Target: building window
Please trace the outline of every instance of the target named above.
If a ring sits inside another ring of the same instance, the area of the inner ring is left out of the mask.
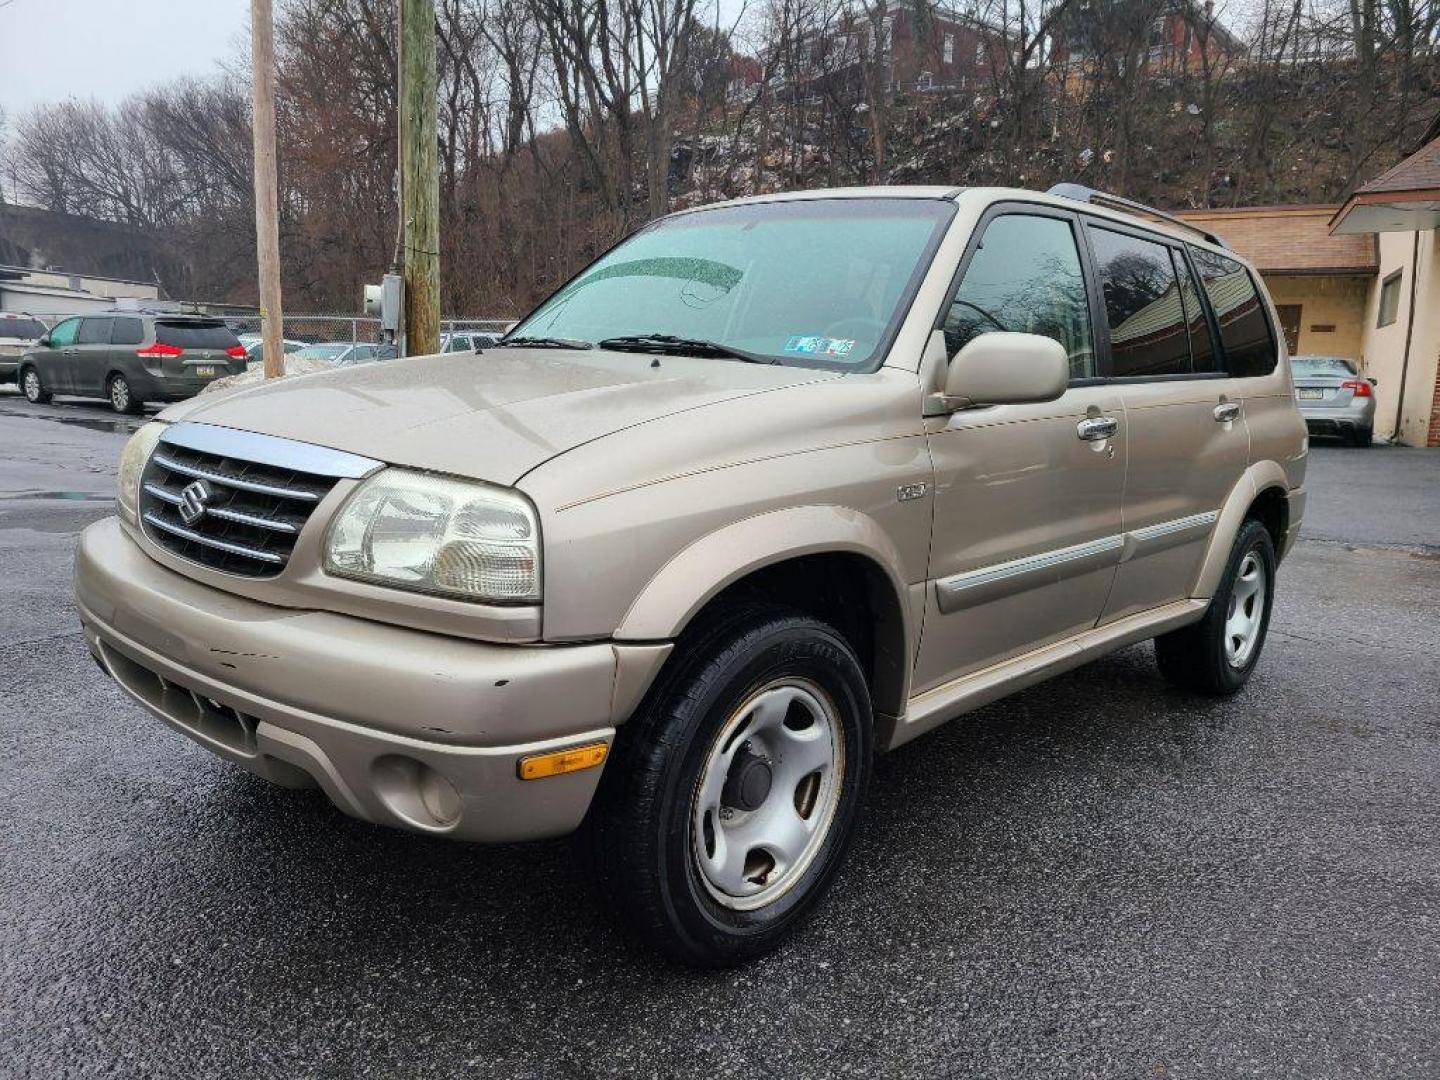
[[[1393,324],[1398,316],[1398,312],[1402,279],[1402,271],[1397,270],[1386,278],[1382,284],[1380,296],[1377,327],[1383,327]]]
[[[977,67],[984,67],[986,63],[986,48],[983,40],[978,42],[976,46],[975,63]]]
[[[943,62],[947,65],[953,64],[954,60],[954,34],[945,34],[943,44]]]

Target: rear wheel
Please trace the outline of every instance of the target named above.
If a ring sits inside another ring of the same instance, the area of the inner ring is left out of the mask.
[[[139,413],[143,404],[136,399],[126,378],[120,374],[115,374],[110,377],[107,386],[109,400],[115,412],[125,414]]]
[[[732,610],[685,639],[641,711],[622,727],[582,835],[583,852],[604,902],[647,940],[683,962],[702,967],[725,967],[751,960],[777,947],[828,888],[853,835],[871,765],[872,725],[868,691],[862,670],[846,641],[829,625],[779,607],[749,605]]]
[[[1244,687],[1257,663],[1267,632],[1273,598],[1276,563],[1273,542],[1267,529],[1258,521],[1246,520],[1237,536],[1228,564],[1204,617],[1198,622],[1155,638],[1156,659],[1163,675],[1174,684],[1207,695],[1230,695]]]
[[[51,401],[52,395],[44,388],[37,370],[33,367],[28,366],[21,372],[20,383],[22,391],[27,400],[34,404],[45,404]]]
[[[1363,428],[1352,428],[1349,434],[1349,441],[1351,445],[1357,448],[1366,448],[1371,446],[1373,441],[1373,428],[1367,427]]]

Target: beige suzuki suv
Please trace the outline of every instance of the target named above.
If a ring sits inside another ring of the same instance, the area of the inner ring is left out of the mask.
[[[731,965],[775,947],[825,892],[855,831],[874,757],[999,697],[1132,643],[1153,638],[1161,673],[1200,694],[1232,694],[1244,686],[1261,656],[1279,563],[1300,528],[1307,445],[1273,308],[1254,270],[1212,238],[1082,188],[1030,191],[932,188],[834,190],[749,199],[675,214],[647,226],[580,273],[483,355],[451,354],[298,377],[178,404],[135,434],[120,463],[118,517],[90,526],[79,543],[75,588],[86,635],[99,664],[139,703],[208,750],[282,786],[319,786],[340,810],[367,821],[472,841],[508,841],[578,832],[602,897],[653,943],[694,965]]]

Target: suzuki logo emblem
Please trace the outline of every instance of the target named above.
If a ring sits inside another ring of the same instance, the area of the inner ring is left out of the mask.
[[[187,526],[195,524],[205,513],[212,494],[208,485],[202,480],[196,480],[182,489],[178,510],[181,519]]]

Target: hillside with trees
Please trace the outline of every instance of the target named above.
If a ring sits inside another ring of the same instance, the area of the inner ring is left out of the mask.
[[[1440,6],[1431,0],[1265,0],[1251,7],[1202,7],[1184,0],[980,0],[957,7],[826,0],[764,0],[727,21],[705,0],[437,0],[443,308],[449,313],[517,315],[615,240],[670,209],[756,192],[859,183],[1009,184],[1040,188],[1069,179],[1173,208],[1333,201],[1399,159],[1440,108]],[[217,73],[211,80],[181,80],[116,104],[62,101],[11,118],[1,133],[0,191],[27,206],[104,221],[132,232],[171,297],[254,303],[254,254],[248,85],[238,73]],[[355,310],[362,282],[376,280],[395,257],[395,6],[388,0],[278,0],[281,261],[291,310]]]

